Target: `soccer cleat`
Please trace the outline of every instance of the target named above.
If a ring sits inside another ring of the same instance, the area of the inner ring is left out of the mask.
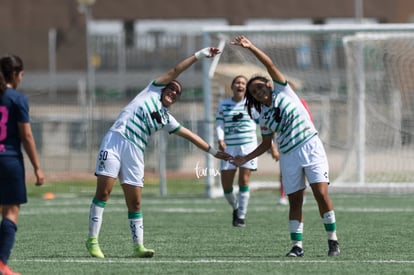
[[[236,227],[244,227],[246,226],[245,221],[245,219],[243,219],[237,218],[237,220],[232,224]]]
[[[145,248],[143,245],[135,245],[134,248],[134,252],[133,256],[135,257],[144,258],[152,258],[154,256],[155,252],[154,250]]]
[[[328,248],[329,246],[328,256],[339,256],[340,254],[339,244],[337,240],[328,240]]]
[[[86,241],[86,248],[87,248],[89,252],[92,257],[103,258],[105,257],[103,253],[100,248],[97,238],[88,238]]]
[[[236,208],[234,211],[233,209],[232,220],[232,224],[233,226],[237,226],[238,215],[238,211]]]
[[[1,261],[0,262],[0,274],[3,275],[22,275],[19,273],[15,272],[10,269],[10,267],[5,264]]]
[[[236,209],[237,210],[233,210],[233,214],[232,225],[235,227],[244,227],[246,226],[245,221],[246,220],[238,218],[238,210]]]
[[[291,250],[285,255],[288,257],[302,257],[304,256],[304,252],[302,248],[298,246],[293,246]]]

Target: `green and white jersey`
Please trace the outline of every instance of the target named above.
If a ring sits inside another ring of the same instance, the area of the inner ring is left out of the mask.
[[[277,134],[276,138],[280,153],[287,153],[291,151],[308,140],[313,136],[317,134],[317,130],[316,130],[308,112],[296,94],[287,83],[283,84],[274,81],[274,87],[272,105],[268,107],[263,104],[260,119],[260,123],[262,136]]]
[[[219,104],[216,115],[216,132],[219,140],[224,140],[227,146],[239,146],[252,143],[257,144],[257,138],[256,129],[259,115],[254,109],[252,113],[254,114],[257,121],[251,119],[245,107],[245,100],[238,102],[233,101],[230,97],[221,101]]]
[[[167,131],[171,134],[179,130],[181,126],[173,116],[169,113],[168,109],[162,106],[161,101],[161,91],[166,85],[158,85],[153,81],[142,91],[121,111],[116,120],[110,129],[112,131],[119,132],[122,136],[135,145],[143,152],[147,146],[150,136],[158,130],[163,130]]]

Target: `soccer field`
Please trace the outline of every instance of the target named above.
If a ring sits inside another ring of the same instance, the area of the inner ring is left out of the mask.
[[[9,264],[16,271],[26,275],[35,274],[412,274],[414,270],[414,255],[411,250],[414,201],[412,194],[351,194],[333,193],[332,198],[335,204],[341,253],[340,257],[328,258],[326,235],[314,200],[309,193],[304,208],[304,243],[305,257],[296,259],[284,257],[290,248],[288,226],[288,208],[277,204],[277,191],[252,191],[248,212],[246,228],[235,228],[231,226],[231,208],[223,198],[207,199],[200,196],[177,194],[160,197],[144,189],[142,208],[144,218],[146,247],[155,249],[155,257],[151,259],[131,258],[132,248],[126,208],[119,187],[114,189],[114,193],[105,210],[100,243],[106,259],[89,258],[84,242],[87,236],[89,207],[94,189],[90,186],[88,191],[68,193],[56,193],[56,199],[44,200],[40,193],[30,193],[29,203],[22,206],[16,242]]]

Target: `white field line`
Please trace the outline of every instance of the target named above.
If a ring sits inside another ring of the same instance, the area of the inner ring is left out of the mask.
[[[89,213],[89,205],[87,205],[83,208],[58,208],[54,207],[44,208],[29,208],[20,210],[20,215],[34,215],[55,214],[59,215],[63,214],[80,213]],[[146,207],[144,211],[146,212],[161,213],[216,213],[222,211],[222,210],[214,208],[204,208],[196,207],[198,208],[188,207]],[[364,207],[366,208],[345,207],[338,207],[334,210],[339,213],[341,212],[356,213],[410,213],[414,212],[414,207],[406,208],[372,208]],[[250,206],[249,212],[273,211],[280,212],[285,212],[289,208],[279,206],[275,204],[275,206]],[[105,209],[105,213],[120,213],[127,211],[125,206],[122,207],[118,206],[107,206]],[[317,206],[311,206],[313,207],[306,210],[312,209],[317,210]]]
[[[279,260],[275,259],[261,260],[248,259],[236,260],[226,259],[228,260],[210,259],[184,260],[179,259],[175,260],[159,260],[153,259],[149,260],[141,259],[81,259],[65,258],[55,259],[40,258],[36,259],[11,259],[12,262],[25,262],[48,263],[81,263],[90,264],[92,263],[101,264],[158,264],[162,263],[169,264],[207,264],[216,263],[220,264],[233,263],[237,264],[248,263],[279,263],[283,264],[288,263],[295,263],[295,265],[301,264],[316,263],[340,264],[347,263],[359,263],[382,264],[414,264],[414,260],[340,260],[311,260],[301,259],[300,261],[294,260]]]

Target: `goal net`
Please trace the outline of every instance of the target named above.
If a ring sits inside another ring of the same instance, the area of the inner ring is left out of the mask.
[[[243,34],[270,56],[274,62],[295,88],[299,96],[306,100],[314,117],[314,121],[327,152],[329,160],[331,181],[359,186],[377,183],[394,184],[414,184],[414,26],[398,24],[372,25],[353,25],[297,26],[280,27],[272,26],[253,26],[212,27],[204,30],[204,45],[225,45],[223,53],[217,63],[205,73],[205,87],[211,90],[211,97],[206,97],[205,108],[215,110],[218,100],[231,95],[229,84],[234,75],[243,74],[249,77],[259,74],[265,74],[264,69],[250,51],[228,43],[237,35]],[[215,111],[207,112],[206,116],[211,116]]]

